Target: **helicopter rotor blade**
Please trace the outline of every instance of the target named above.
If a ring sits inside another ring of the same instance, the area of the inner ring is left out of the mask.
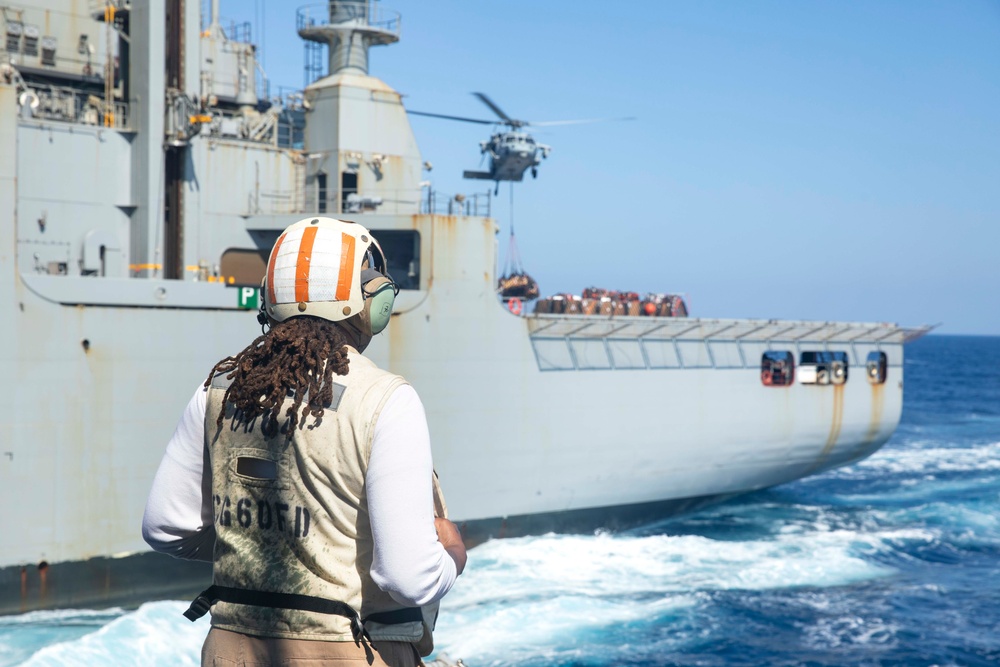
[[[476,123],[480,124],[493,125],[497,123],[497,121],[477,119],[435,113],[407,110],[407,114],[445,119],[457,121]]]
[[[534,127],[567,125],[596,123],[601,122],[611,122],[635,120],[635,117],[621,117],[619,118],[599,118],[587,119],[565,120],[552,121],[532,122],[528,122],[525,124]]]
[[[504,112],[487,96],[483,93],[479,92],[474,92],[473,95],[477,97],[486,105],[498,116],[509,123],[516,123],[520,122],[512,119]]]

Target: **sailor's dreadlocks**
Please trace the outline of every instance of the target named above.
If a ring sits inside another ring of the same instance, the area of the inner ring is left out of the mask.
[[[308,316],[298,316],[276,324],[266,333],[258,337],[236,356],[227,357],[216,364],[203,386],[209,387],[215,375],[224,374],[233,381],[224,394],[223,405],[231,404],[235,407],[234,426],[250,424],[260,416],[263,435],[274,436],[281,430],[290,438],[296,426],[304,427],[307,414],[319,419],[333,398],[333,374],[346,375],[349,371],[346,345],[348,340],[338,326],[326,320]],[[287,397],[293,401],[285,413],[286,426],[281,429],[281,408]],[[227,410],[221,410],[216,424],[221,427]],[[301,412],[301,420],[298,412],[305,397],[307,401]]]

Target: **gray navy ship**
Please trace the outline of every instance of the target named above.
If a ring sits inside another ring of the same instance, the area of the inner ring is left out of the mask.
[[[362,221],[380,241],[401,290],[391,326],[368,348],[375,362],[410,379],[426,406],[437,467],[452,515],[471,545],[493,537],[620,526],[800,478],[864,458],[885,443],[898,424],[903,402],[903,344],[927,330],[880,323],[706,319],[602,305],[588,310],[568,304],[514,313],[497,294],[498,228],[485,197],[444,197],[424,180],[423,161],[399,93],[368,73],[368,49],[400,39],[400,17],[366,0],[337,0],[298,10],[298,34],[329,58],[305,90],[278,99],[267,96],[248,29],[219,26],[217,0],[205,15],[193,0],[29,0],[17,6],[0,0],[0,366],[0,536],[0,613],[59,607],[97,607],[191,594],[205,586],[210,569],[148,552],[139,532],[144,502],[164,447],[188,398],[218,359],[238,351],[254,335],[260,283],[268,252],[282,228],[308,215],[325,215]]]

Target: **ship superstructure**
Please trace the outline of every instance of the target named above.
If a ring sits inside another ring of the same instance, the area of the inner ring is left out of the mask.
[[[898,423],[902,402],[902,344],[923,332],[885,324],[735,320],[629,315],[613,311],[512,314],[497,298],[497,230],[487,196],[441,197],[422,179],[422,160],[399,94],[367,71],[367,49],[399,40],[400,18],[367,1],[339,0],[298,10],[299,35],[329,51],[328,67],[304,91],[278,99],[269,97],[247,28],[222,25],[216,0],[205,17],[191,0],[36,0],[18,7],[0,2],[0,146],[0,309],[0,352],[6,380],[0,392],[0,499],[8,509],[0,518],[0,612],[123,603],[199,590],[209,569],[147,552],[138,530],[144,503],[157,464],[185,403],[216,361],[241,349],[258,329],[254,317],[267,253],[283,227],[312,213],[361,220],[379,238],[401,290],[390,329],[369,348],[376,362],[410,379],[427,407],[436,464],[452,512],[471,544],[493,536],[622,523],[777,484],[862,458],[884,444]]]

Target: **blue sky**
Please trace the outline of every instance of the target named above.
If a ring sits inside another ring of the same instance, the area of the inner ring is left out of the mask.
[[[491,113],[468,93],[484,90],[512,117],[534,120],[635,116],[635,121],[537,129],[536,139],[555,148],[535,179],[514,185],[515,226],[522,259],[545,293],[578,292],[590,285],[623,290],[685,293],[693,315],[896,322],[907,325],[942,323],[939,333],[1000,334],[1000,3],[994,0],[869,2],[744,1],[712,2],[482,2],[394,0],[381,5],[402,15],[402,40],[396,45],[372,49],[370,73],[402,92],[410,109],[484,118]],[[303,52],[291,6],[274,0],[222,0],[223,17],[257,20],[254,29],[272,85],[303,86]],[[410,119],[436,188],[448,193],[484,191],[486,183],[461,180],[461,171],[479,167],[479,143],[490,127],[414,117]],[[504,252],[510,214],[506,184],[494,204]]]

